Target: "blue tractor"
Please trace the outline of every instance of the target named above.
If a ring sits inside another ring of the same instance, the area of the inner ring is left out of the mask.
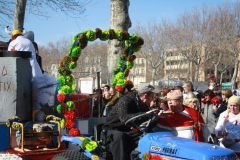
[[[151,159],[178,160],[236,160],[237,158],[236,154],[232,150],[221,147],[217,145],[199,142],[189,139],[177,137],[170,132],[162,131],[164,132],[150,132],[149,126],[157,119],[156,114],[142,114],[128,120],[125,124],[135,128],[137,132],[141,132],[142,133],[139,141],[138,146],[135,150],[131,152],[131,160]],[[54,160],[91,160],[112,160],[110,152],[108,146],[108,142],[100,138],[100,132],[102,135],[106,134],[104,130],[101,130],[101,126],[97,125],[99,126],[95,126],[95,135],[88,141],[94,140],[98,145],[97,149],[93,151],[88,151],[90,150],[82,147],[85,137],[71,137],[67,135],[62,136],[61,141],[64,141],[68,143],[74,143],[80,146],[80,151],[70,151],[72,150],[55,155]],[[137,124],[136,122],[147,117],[148,120],[141,124]]]

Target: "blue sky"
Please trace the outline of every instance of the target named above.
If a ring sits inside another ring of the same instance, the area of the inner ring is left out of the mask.
[[[110,5],[110,0],[92,0],[92,4],[87,8],[85,17],[80,19],[74,19],[67,16],[60,12],[52,12],[49,19],[43,18],[39,18],[35,16],[31,15],[26,15],[26,19],[24,27],[28,31],[32,30],[35,34],[35,41],[40,45],[46,44],[51,41],[55,42],[64,37],[72,37],[80,32],[87,31],[85,30],[98,28],[103,29],[109,29]],[[174,20],[177,16],[181,14],[185,11],[191,11],[196,7],[200,7],[204,4],[211,6],[215,6],[223,3],[227,0],[130,0],[130,5],[129,10],[130,18],[132,22],[132,29],[137,22],[144,24],[150,21],[157,21],[163,18]],[[8,37],[4,40],[7,41]]]

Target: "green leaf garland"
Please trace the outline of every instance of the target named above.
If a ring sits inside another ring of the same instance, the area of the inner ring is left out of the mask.
[[[126,31],[116,30],[112,29],[106,30],[102,30],[97,28],[94,30],[88,30],[84,32],[79,33],[73,37],[73,42],[70,46],[70,50],[63,59],[60,63],[58,70],[58,73],[61,75],[58,77],[59,87],[59,94],[63,94],[67,95],[73,93],[76,88],[76,84],[74,84],[74,78],[72,75],[72,71],[77,65],[77,61],[81,55],[81,51],[86,47],[89,41],[93,41],[98,38],[103,41],[115,39],[119,41],[124,41],[125,47],[123,51],[119,61],[116,68],[113,73],[114,75],[113,82],[112,86],[120,93],[124,93],[124,87],[126,86],[127,82],[126,78],[129,74],[130,70],[134,65],[134,60],[136,57],[132,53],[139,51],[144,43],[144,40],[136,34],[131,35]],[[67,104],[68,110],[72,110],[75,108],[72,102],[66,102]],[[63,111],[61,105],[58,105],[57,110],[59,112]],[[64,127],[65,120],[61,120],[61,127]]]

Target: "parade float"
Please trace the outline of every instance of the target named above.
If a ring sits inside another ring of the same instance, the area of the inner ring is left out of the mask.
[[[80,58],[81,52],[87,45],[89,41],[95,41],[97,38],[103,41],[115,39],[119,41],[124,41],[125,45],[118,64],[114,73],[114,77],[112,86],[118,91],[119,96],[125,95],[127,83],[127,78],[132,67],[133,67],[135,57],[134,52],[139,51],[144,42],[143,39],[135,34],[131,35],[127,31],[113,30],[102,30],[98,28],[94,30],[88,30],[75,35],[70,50],[60,63],[58,72],[59,72],[57,91],[55,95],[59,103],[53,108],[47,104],[42,103],[39,99],[36,102],[37,95],[44,92],[34,92],[32,89],[34,81],[31,76],[31,68],[27,58],[21,58],[21,52],[19,57],[0,57],[0,64],[1,73],[0,80],[0,106],[1,110],[0,115],[0,120],[2,123],[0,126],[0,133],[2,140],[0,147],[2,159],[6,158],[30,160],[34,159],[51,160],[73,160],[77,159],[86,160],[92,159],[97,160],[111,159],[111,153],[109,149],[108,142],[100,138],[100,134],[106,133],[101,129],[101,124],[94,126],[94,131],[93,135],[87,136],[82,133],[81,126],[76,118],[75,107],[75,103],[66,97],[76,90],[76,86],[73,80],[72,70],[77,66],[77,60]],[[205,143],[196,142],[192,140],[177,137],[169,132],[163,132],[149,133],[149,125],[154,122],[156,114],[143,114],[128,120],[125,124],[130,127],[134,127],[136,131],[143,134],[139,141],[137,149],[131,153],[131,158],[137,160],[169,159],[173,160],[178,159],[211,160],[224,159],[228,160],[233,159],[237,159],[236,154],[231,150]],[[49,114],[44,116],[44,122],[35,122],[34,115],[36,110],[35,105],[40,105],[39,109],[43,108],[47,110],[46,108],[54,109],[60,116],[53,115]],[[140,125],[136,125],[135,121],[143,117],[150,119]],[[73,143],[78,147],[77,151],[70,148]],[[45,97],[44,101],[50,97]],[[7,55],[6,52],[1,55]]]

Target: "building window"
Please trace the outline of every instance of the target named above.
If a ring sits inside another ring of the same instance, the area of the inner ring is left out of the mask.
[[[181,59],[179,62],[179,65],[182,65],[183,63]]]
[[[139,69],[136,69],[135,73],[138,74],[139,74]]]

